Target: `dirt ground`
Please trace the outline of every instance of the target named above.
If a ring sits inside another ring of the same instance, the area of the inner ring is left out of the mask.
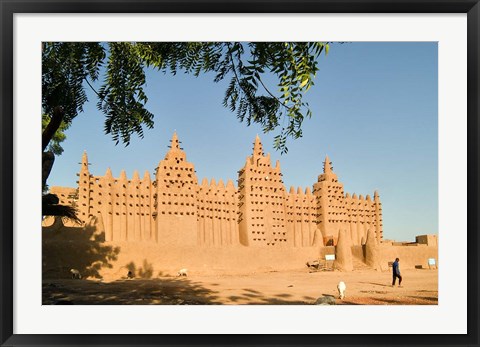
[[[324,296],[335,296],[336,304],[365,305],[438,305],[438,270],[415,269],[402,271],[403,280],[402,287],[391,287],[391,273],[364,269],[351,272],[329,271],[310,272],[307,268],[287,271],[269,272],[259,272],[242,275],[212,275],[189,273],[188,277],[161,277],[149,279],[126,279],[109,282],[85,280],[45,279],[43,283],[43,304],[106,305],[106,304],[169,305],[256,304],[289,305],[314,304],[317,298]],[[338,299],[337,285],[339,281],[344,281],[347,287],[345,300]]]

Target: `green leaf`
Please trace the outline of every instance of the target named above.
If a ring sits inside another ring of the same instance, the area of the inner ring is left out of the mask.
[[[308,83],[309,79],[307,79],[309,78],[305,79],[301,82],[300,87],[301,88],[302,88]]]

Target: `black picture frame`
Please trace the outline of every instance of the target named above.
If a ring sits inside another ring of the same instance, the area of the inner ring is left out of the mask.
[[[158,345],[162,346],[177,345],[191,346],[202,345],[299,345],[353,346],[362,345],[404,345],[479,346],[479,318],[479,277],[478,198],[480,194],[478,185],[479,111],[480,88],[479,57],[480,7],[479,0],[333,0],[207,0],[93,0],[77,1],[55,0],[24,1],[0,0],[1,30],[1,68],[0,89],[1,93],[0,142],[0,234],[1,252],[0,256],[1,282],[0,343],[4,346],[52,346],[59,345],[72,346],[99,345],[143,346]],[[317,335],[108,335],[13,335],[13,230],[13,202],[15,198],[13,194],[13,164],[14,160],[13,127],[13,16],[17,13],[467,13],[468,70],[467,93],[468,128],[467,132],[468,156],[468,222],[468,298],[467,323],[468,333],[464,335]]]

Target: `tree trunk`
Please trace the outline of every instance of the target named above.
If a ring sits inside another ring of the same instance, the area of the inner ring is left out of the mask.
[[[59,128],[63,120],[64,116],[64,112],[63,107],[59,106],[58,106],[54,108],[53,114],[49,123],[42,133],[42,152],[44,152],[54,135]]]
[[[53,114],[49,123],[42,133],[42,193],[45,189],[46,183],[54,163],[55,157],[53,153],[49,151],[45,153],[45,150],[56,132],[59,128],[63,120],[64,116],[64,112],[63,107],[59,106],[54,108]]]
[[[42,192],[45,190],[46,182],[48,178],[54,163],[55,157],[53,153],[49,151],[50,152],[43,152],[42,155]]]

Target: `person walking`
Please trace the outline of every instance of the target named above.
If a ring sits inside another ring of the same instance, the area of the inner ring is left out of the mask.
[[[392,283],[392,287],[395,286],[396,280],[397,277],[399,280],[399,286],[401,286],[402,278],[399,267],[399,258],[396,258],[392,265],[393,279]]]

